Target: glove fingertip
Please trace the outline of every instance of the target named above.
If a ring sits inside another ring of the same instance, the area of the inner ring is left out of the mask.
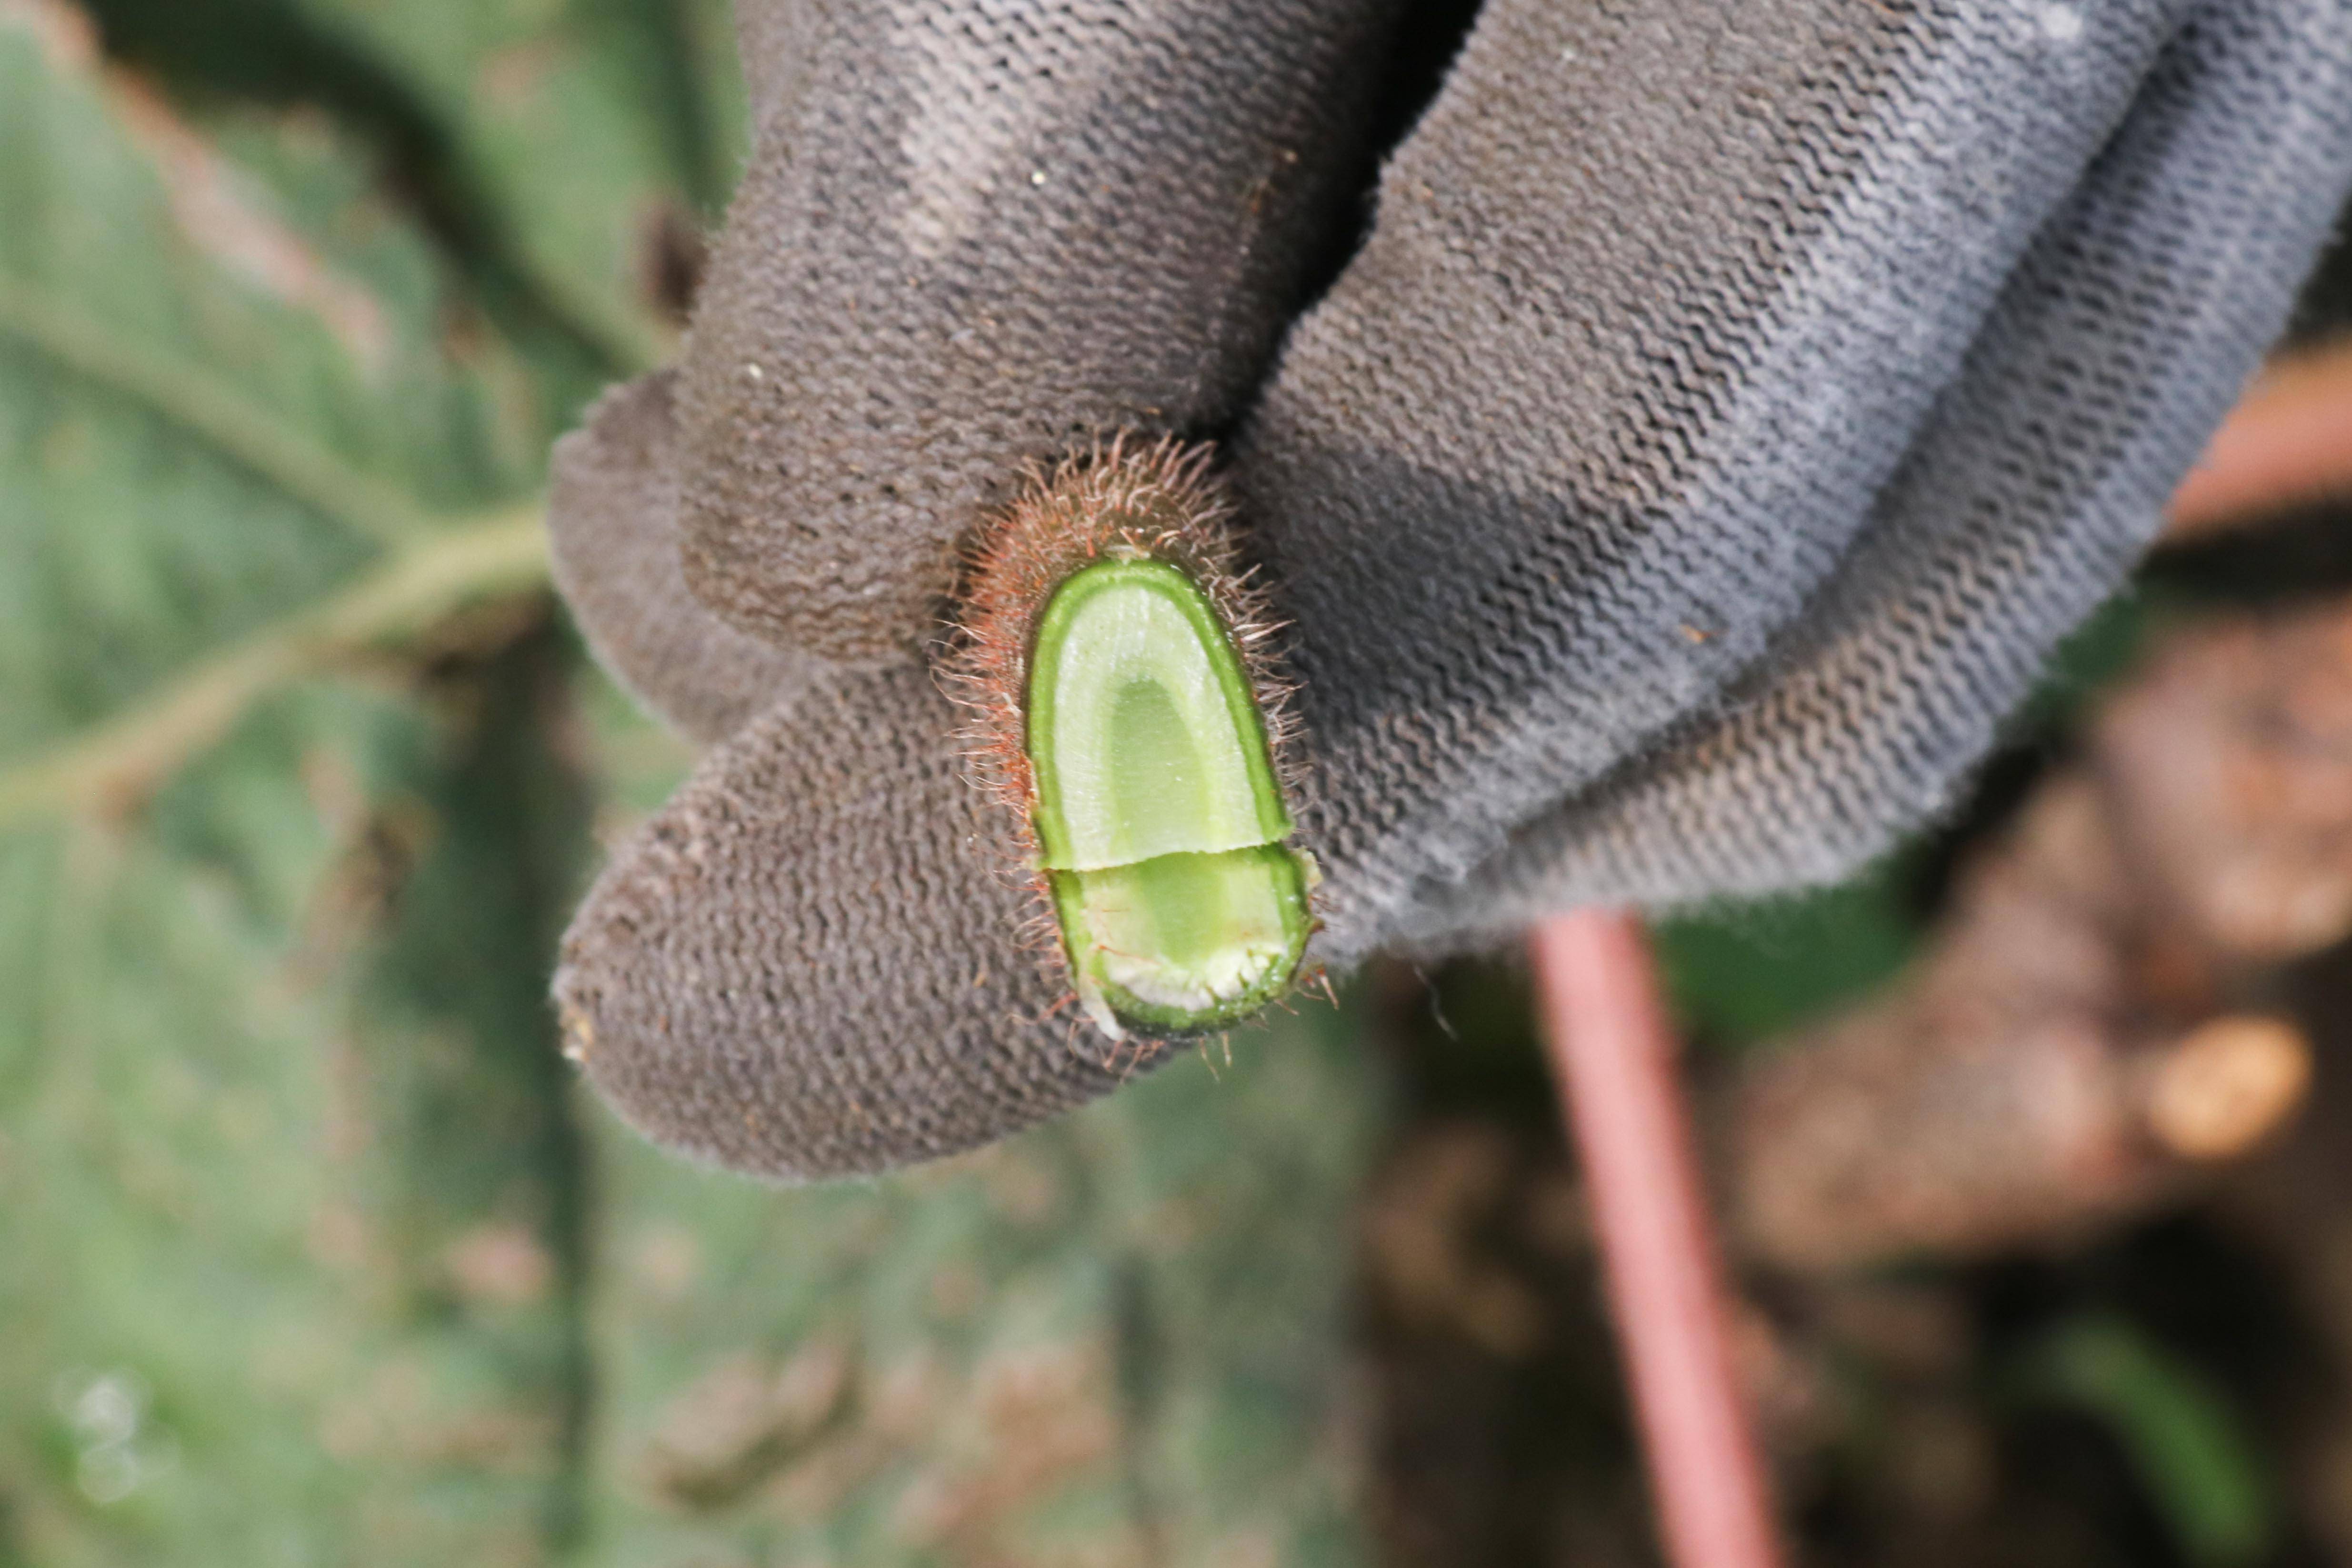
[[[1010,491],[1024,464],[1055,462],[1124,427],[1194,435],[1226,426],[1250,401],[1318,257],[1353,230],[1360,137],[1395,0],[1182,0],[1139,5],[1005,5],[995,0],[817,6],[746,0],[741,36],[759,119],[753,149],[698,298],[679,392],[687,459],[683,510],[688,582],[719,616],[747,632],[846,664],[919,659],[956,578],[957,545]]]
[[[971,1149],[1082,1103],[1166,1054],[1163,1047],[1128,1044],[1118,1057],[1062,1006],[1062,983],[1020,939],[1028,894],[999,862],[998,837],[955,757],[954,714],[919,667],[826,672],[709,754],[679,794],[615,855],[568,931],[554,988],[568,1053],[624,1119],[659,1144],[729,1168],[790,1181],[867,1174]]]

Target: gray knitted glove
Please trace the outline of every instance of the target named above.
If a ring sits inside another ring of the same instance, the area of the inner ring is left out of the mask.
[[[1300,296],[1360,217],[1368,98],[1391,45],[1388,0],[741,0],[759,141],[678,370],[613,394],[559,450],[554,521],[563,586],[607,665],[710,752],[676,799],[614,857],[572,927],[556,988],[574,1054],[623,1113],[656,1139],[726,1165],[790,1177],[872,1170],[971,1146],[1086,1100],[1168,1049],[1092,1036],[1018,930],[1028,912],[997,812],[967,783],[926,649],[949,609],[954,551],[1026,464],[1128,428],[1223,438],[1244,530],[1290,632],[1305,736],[1299,829],[1325,870],[1318,956],[1341,967],[1386,945],[1436,951],[1496,941],[1541,912],[1594,899],[1660,905],[1836,877],[1944,803],[2054,643],[2115,587],[2285,312],[2352,179],[2352,1],[1490,0],[1435,101],[1380,175],[1371,232],[1319,302]]]

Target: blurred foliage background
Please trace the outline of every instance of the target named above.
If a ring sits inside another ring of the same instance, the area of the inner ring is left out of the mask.
[[[1651,1550],[1589,1259],[1517,979],[1507,966],[1396,967],[986,1155],[871,1184],[782,1192],[686,1167],[645,1147],[578,1090],[557,1053],[544,989],[555,937],[600,853],[677,780],[689,758],[596,674],[546,591],[538,504],[548,446],[601,387],[665,358],[743,147],[725,0],[0,0],[0,1568],[121,1564],[1216,1564],[1643,1563]],[[2176,1217],[2079,1253],[1927,1271],[1969,1324],[1943,1416],[1996,1445],[1979,1509],[2016,1522],[2004,1562],[2226,1564],[2307,1560],[2240,1341],[2284,1311],[2220,1237]],[[1848,889],[1669,927],[1664,946],[1705,1070],[1893,975],[1937,908],[1956,848],[1997,818],[2176,589],[2158,581],[2086,634],[1966,820]],[[1810,1552],[1824,1562],[1910,1561],[1898,1543],[1948,1528],[1906,1490],[1907,1407],[1864,1351],[1842,1355],[1849,1416],[1795,1480]],[[1460,1255],[1436,1313],[1408,1311],[1415,1260]],[[2186,1278],[2215,1299],[2200,1328],[2143,1309]]]

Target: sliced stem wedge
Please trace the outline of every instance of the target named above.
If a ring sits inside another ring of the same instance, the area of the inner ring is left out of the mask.
[[[1180,568],[1160,559],[1107,559],[1071,575],[1052,596],[1039,620],[1026,700],[1026,748],[1036,791],[1033,821],[1076,991],[1089,1016],[1113,1035],[1129,1026],[1160,1034],[1217,1030],[1241,1020],[1283,993],[1296,975],[1311,926],[1309,861],[1285,844],[1293,831],[1249,674],[1210,598]]]

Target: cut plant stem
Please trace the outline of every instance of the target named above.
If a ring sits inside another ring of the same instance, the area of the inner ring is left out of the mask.
[[[1072,574],[1055,592],[1040,617],[1027,691],[1026,748],[1035,785],[1034,831],[1079,1000],[1095,1022],[1116,1037],[1129,1025],[1159,1034],[1223,1029],[1257,1010],[1289,987],[1310,931],[1311,862],[1284,843],[1293,831],[1248,674],[1211,599],[1182,570],[1162,559],[1106,559]]]
[[[942,669],[944,686],[969,716],[960,736],[971,778],[1009,816],[1007,839],[1056,925],[1062,963],[1082,1010],[1108,1036],[1169,1037],[1225,1030],[1277,998],[1292,985],[1315,924],[1309,895],[1318,876],[1311,857],[1286,845],[1294,831],[1279,766],[1291,728],[1266,594],[1244,570],[1230,499],[1213,474],[1210,447],[1126,433],[1031,475],[1013,502],[984,523],[969,547],[959,629]]]

